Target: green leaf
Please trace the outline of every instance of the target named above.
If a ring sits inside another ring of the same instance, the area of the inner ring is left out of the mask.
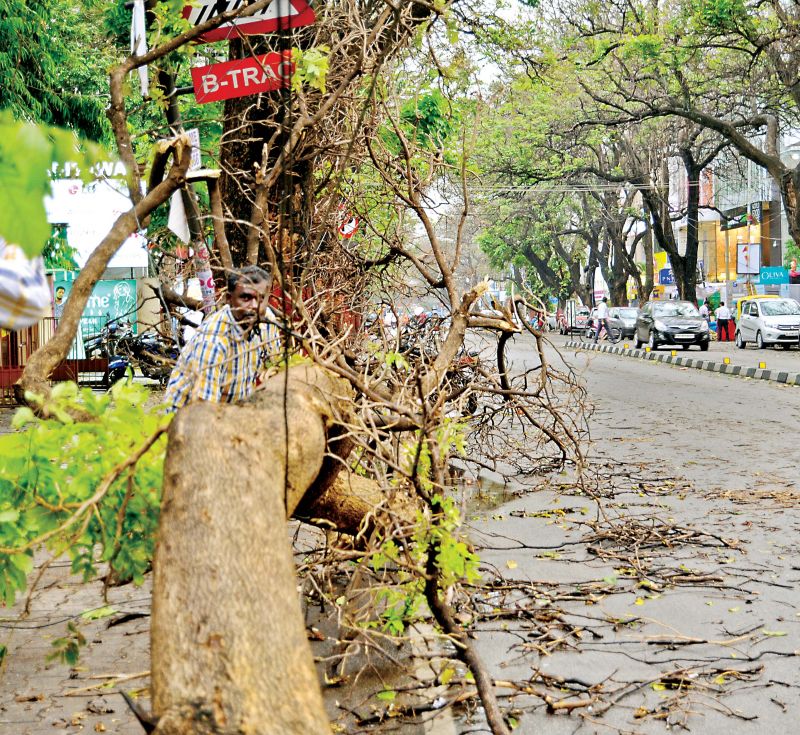
[[[116,614],[118,611],[114,608],[110,606],[104,606],[104,607],[88,610],[81,613],[81,618],[88,621],[98,620]]]
[[[12,428],[17,429],[23,428],[24,426],[37,420],[35,415],[30,407],[26,406],[17,410],[12,421]]]
[[[12,509],[0,511],[0,522],[7,523],[16,523],[20,516],[19,511]]]
[[[386,701],[394,701],[397,695],[397,692],[393,690],[386,690],[379,692],[376,696],[379,700]]]
[[[34,563],[32,555],[24,554],[15,554],[8,557],[10,562],[21,572],[26,575],[30,573],[33,568]]]

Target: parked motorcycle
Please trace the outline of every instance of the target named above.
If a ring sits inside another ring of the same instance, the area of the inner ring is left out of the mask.
[[[84,339],[84,344],[85,354],[89,357],[105,357],[109,358],[117,353],[119,342],[133,335],[131,323],[124,319],[117,320],[109,320],[99,333],[88,337]]]
[[[172,341],[164,338],[155,332],[149,331],[138,335],[128,334],[119,339],[116,344],[116,353],[109,361],[107,384],[112,384],[118,380],[124,378],[130,369],[138,367],[144,377],[156,380],[161,384],[165,385],[176,362],[180,351],[178,346]]]

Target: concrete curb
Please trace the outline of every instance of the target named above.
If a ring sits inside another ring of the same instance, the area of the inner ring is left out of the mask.
[[[656,352],[643,349],[625,349],[622,345],[612,344],[597,344],[574,340],[567,340],[565,347],[616,354],[690,368],[745,378],[768,380],[774,382],[790,385],[800,386],[800,373],[740,366],[706,359],[691,358],[682,356],[673,356],[667,352]]]

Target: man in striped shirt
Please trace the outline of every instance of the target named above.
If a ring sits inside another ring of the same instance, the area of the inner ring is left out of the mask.
[[[180,356],[167,385],[165,400],[173,412],[191,401],[232,402],[247,399],[256,387],[257,373],[280,351],[276,327],[259,323],[265,313],[272,279],[269,273],[256,266],[249,266],[240,270],[231,272],[228,277],[228,304],[221,310],[206,318]]]

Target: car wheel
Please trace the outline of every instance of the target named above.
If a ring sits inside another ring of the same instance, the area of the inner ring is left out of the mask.
[[[746,349],[746,342],[742,337],[741,333],[738,329],[735,334],[735,343],[737,348],[742,349]]]
[[[648,344],[651,350],[655,350],[658,348],[659,344],[654,331],[650,331]]]
[[[709,342],[703,342],[698,346],[700,346],[700,350],[705,352],[708,351],[709,347]]]
[[[763,349],[765,347],[762,335],[760,331],[757,331],[756,334],[755,340],[755,344],[758,349]]]

